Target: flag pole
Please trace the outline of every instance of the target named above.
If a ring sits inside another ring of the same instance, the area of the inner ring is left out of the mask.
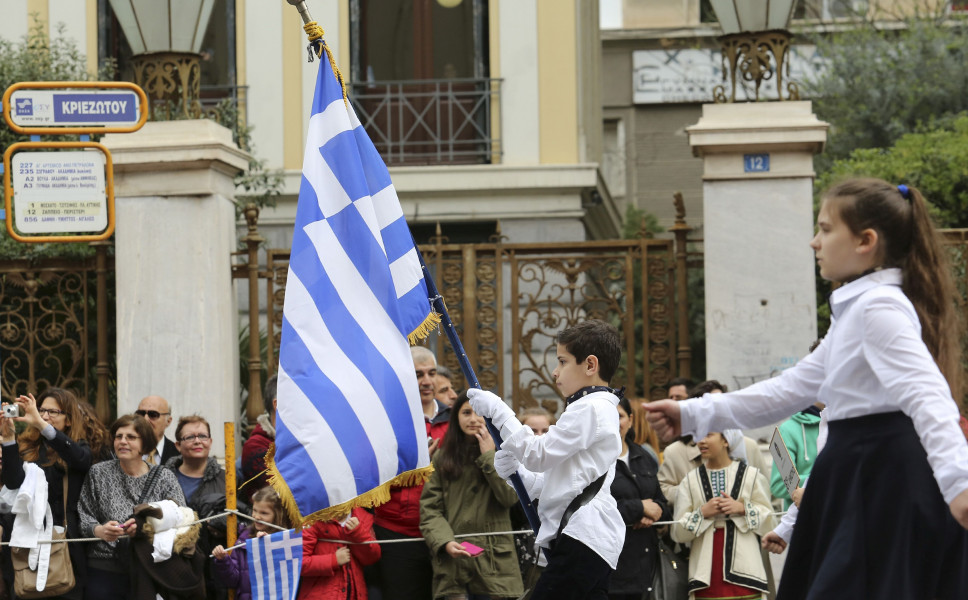
[[[456,355],[468,386],[482,389],[471,365],[441,296],[415,240],[414,244],[422,269],[432,307],[441,317],[441,325]],[[509,480],[518,496],[520,502],[529,523],[534,532],[538,531],[540,524],[533,501],[530,498],[519,475],[515,473],[510,476]],[[485,424],[498,450],[503,441],[499,432],[489,418],[485,418]]]

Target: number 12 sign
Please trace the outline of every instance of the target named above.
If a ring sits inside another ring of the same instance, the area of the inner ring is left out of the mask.
[[[763,154],[744,154],[744,171],[748,173],[770,172],[770,156],[767,152]]]

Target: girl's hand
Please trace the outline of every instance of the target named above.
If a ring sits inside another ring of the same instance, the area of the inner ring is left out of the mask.
[[[16,403],[24,409],[25,416],[12,418],[15,422],[24,422],[41,431],[47,424],[40,415],[35,398],[32,393],[27,395],[22,395],[17,398]]]
[[[642,500],[644,516],[650,520],[649,524],[660,519],[662,514],[662,507],[650,499],[644,499]]]
[[[804,488],[799,487],[794,490],[791,496],[791,498],[795,505],[799,508],[801,503],[804,492]]]
[[[256,535],[256,537],[262,537],[267,535],[269,534],[265,531],[258,531]]]
[[[458,542],[454,541],[450,541],[444,547],[446,551],[451,557],[456,558],[463,556],[471,557],[471,554],[464,549]]]
[[[492,437],[485,427],[481,427],[474,433],[478,441],[481,453],[483,454],[487,452],[495,450],[496,446]]]
[[[666,442],[671,442],[681,436],[680,408],[677,401],[671,400],[663,400],[643,403],[643,408],[647,411],[646,418],[661,439]]]
[[[786,550],[787,544],[780,536],[773,532],[770,532],[762,538],[761,544],[762,548],[767,550],[772,553],[779,554]]]
[[[220,560],[224,560],[229,556],[229,552],[225,550],[225,548],[221,545],[219,545],[212,549],[212,553],[215,559]]]
[[[96,526],[93,531],[95,536],[109,543],[115,541],[125,533],[124,528],[116,521],[107,521],[109,522]]]
[[[963,528],[968,529],[968,490],[965,490],[956,496],[952,501],[949,506],[951,513]]]
[[[727,495],[725,495],[715,500],[719,500],[720,504],[721,513],[725,515],[736,514],[745,514],[745,506],[740,502]]]
[[[712,518],[721,513],[721,507],[720,498],[712,498],[712,499],[703,504],[700,509],[701,513],[704,518]]]
[[[350,516],[347,520],[343,527],[347,532],[351,532],[359,526],[359,520],[355,517]]]
[[[341,566],[346,564],[350,562],[351,557],[351,553],[348,547],[343,546],[338,549],[336,553],[337,564]]]
[[[428,455],[432,458],[439,446],[439,439],[433,439],[433,441],[429,444],[428,449]]]

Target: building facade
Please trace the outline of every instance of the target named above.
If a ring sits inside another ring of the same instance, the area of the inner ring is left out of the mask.
[[[486,241],[498,231],[513,242],[564,241],[616,237],[622,220],[598,171],[602,153],[600,51],[597,2],[569,0],[307,0],[308,9],[321,27],[347,81],[358,113],[388,165],[417,240],[432,237],[438,223],[451,241]],[[282,0],[198,0],[210,15],[199,47],[203,105],[211,106],[223,98],[232,98],[251,127],[255,155],[283,173],[283,193],[275,209],[264,211],[260,221],[271,246],[288,247],[318,62],[307,62],[306,38],[297,10]],[[0,38],[19,39],[35,20],[52,36],[61,28],[86,54],[90,71],[106,60],[116,60],[118,79],[133,80],[130,43],[109,0],[8,0],[0,30]]]

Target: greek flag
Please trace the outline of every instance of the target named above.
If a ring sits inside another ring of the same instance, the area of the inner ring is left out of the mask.
[[[253,600],[292,600],[296,598],[302,561],[302,537],[300,531],[288,530],[261,537],[247,539],[246,546],[251,590]]]
[[[389,485],[421,484],[429,473],[427,434],[407,337],[426,335],[436,324],[437,315],[432,313],[418,255],[387,169],[351,107],[344,101],[342,88],[324,55],[320,65],[306,145],[281,328],[275,451],[269,462],[270,480],[297,523],[333,518],[353,506],[371,506],[387,501]]]

